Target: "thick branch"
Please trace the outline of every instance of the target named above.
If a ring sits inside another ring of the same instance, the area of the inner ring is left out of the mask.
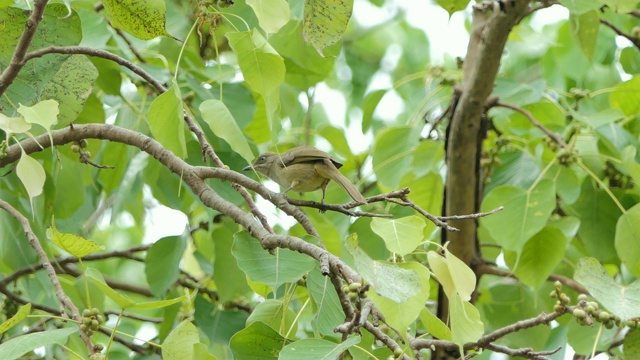
[[[153,86],[159,93],[163,93],[167,91],[166,87],[143,69],[135,64],[119,56],[103,50],[80,46],[52,46],[28,53],[25,57],[25,61],[41,57],[48,54],[79,54],[98,57],[112,61],[132,71]],[[185,110],[183,113],[183,118],[189,129],[196,137],[201,147],[204,160],[207,156],[212,159],[218,167],[224,168],[225,165],[217,155],[206,139],[204,132],[200,128],[194,120]],[[240,193],[249,206],[252,212],[260,221],[265,229],[273,233],[273,232],[266,220],[266,217],[258,210],[249,193],[235,183],[232,183],[233,188]]]
[[[336,256],[299,238],[285,235],[274,235],[262,226],[251,214],[244,211],[236,205],[219,196],[214,190],[209,187],[200,175],[208,172],[213,177],[234,182],[260,193],[266,190],[261,184],[237,172],[219,168],[193,167],[167,150],[155,140],[137,132],[111,125],[99,124],[86,124],[53,131],[51,135],[54,145],[61,145],[87,138],[103,139],[122,143],[136,147],[146,152],[156,159],[169,170],[181,177],[184,182],[201,201],[205,205],[226,215],[242,226],[254,237],[259,240],[264,248],[271,249],[278,247],[286,248],[306,254],[323,263],[327,263],[329,269],[349,282],[360,281],[360,276],[352,269],[345,264]],[[21,142],[22,147],[27,154],[40,151],[51,146],[49,137],[45,134],[32,139],[26,139]],[[19,159],[21,152],[19,145],[15,144],[7,148],[5,157],[0,160],[0,168]],[[281,196],[273,192],[273,197]]]

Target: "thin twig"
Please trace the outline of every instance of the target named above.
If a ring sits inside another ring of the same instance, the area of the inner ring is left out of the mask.
[[[632,42],[634,46],[640,50],[640,40],[636,37],[626,33],[619,28],[617,26],[605,19],[600,18],[599,21],[603,24],[612,29],[616,34],[625,38],[631,42]]]
[[[115,28],[114,28],[116,32],[125,42],[130,50],[138,60],[139,61],[146,64],[147,62],[133,45],[133,44],[122,30]]]
[[[77,308],[63,290],[61,284],[58,279],[54,269],[47,256],[38,239],[33,231],[27,218],[22,215],[21,213],[8,203],[0,198],[0,207],[20,222],[29,243],[35,251],[40,259],[40,262],[45,270],[54,288],[55,293],[60,303],[60,316],[67,317],[65,306],[71,312],[72,318],[81,324],[82,320],[81,316]],[[80,335],[87,346],[90,354],[94,353],[93,345],[87,334],[81,330]]]
[[[514,105],[500,102],[496,101],[495,103],[490,105],[497,106],[507,108],[520,113],[526,117],[533,125],[545,133],[549,137],[555,141],[560,147],[565,148],[568,146],[561,136],[551,131],[545,127],[539,122],[535,118],[530,112],[524,109]]]
[[[499,206],[499,207],[487,212],[481,212],[472,214],[464,215],[441,216],[438,217],[441,221],[456,220],[471,219],[475,219],[488,216],[496,213],[503,210],[504,208],[503,206]]]

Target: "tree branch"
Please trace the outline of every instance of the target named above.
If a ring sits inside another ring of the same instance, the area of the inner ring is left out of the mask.
[[[25,25],[25,28],[17,45],[9,64],[0,76],[0,97],[4,94],[7,89],[13,82],[18,75],[20,71],[25,64],[25,55],[31,43],[39,25],[43,18],[43,16],[48,0],[34,0],[34,8]]]
[[[20,222],[29,243],[35,251],[40,259],[40,262],[45,270],[54,288],[55,293],[60,303],[60,310],[59,314],[63,317],[67,317],[65,306],[71,312],[72,318],[80,324],[82,323],[82,318],[77,308],[63,290],[53,267],[40,243],[32,229],[28,220],[18,211],[8,203],[0,198],[0,207]],[[94,353],[93,345],[89,337],[85,332],[81,330],[80,334],[88,349],[90,355]]]
[[[487,105],[502,107],[510,109],[519,113],[526,117],[533,125],[542,131],[562,148],[566,148],[568,146],[561,136],[551,131],[535,119],[535,117],[528,111],[524,109],[514,105],[500,102],[496,100],[494,103]]]

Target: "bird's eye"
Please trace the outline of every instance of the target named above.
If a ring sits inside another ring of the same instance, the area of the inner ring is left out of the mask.
[[[265,158],[267,157],[263,156],[259,158],[259,161],[264,161],[267,159]]]

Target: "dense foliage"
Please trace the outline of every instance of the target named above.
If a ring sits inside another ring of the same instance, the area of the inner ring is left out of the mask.
[[[469,45],[465,58],[430,59],[430,39],[448,34],[426,34],[394,0],[354,0],[80,1],[63,2],[0,0],[0,231],[0,359],[173,359],[458,358],[461,354],[486,360],[495,352],[515,357],[563,359],[571,348],[581,357],[599,353],[637,359],[640,339],[640,166],[637,150],[640,139],[640,0],[502,1],[470,4],[464,0],[437,0],[438,9],[468,19]],[[333,182],[322,204],[319,192],[281,195],[254,173],[240,171],[265,150],[281,152],[306,143],[325,150],[345,164],[340,171],[355,183],[369,202],[360,206]],[[179,213],[157,216],[165,207],[184,213],[186,225],[182,234],[153,239],[153,227],[180,218]],[[386,19],[373,25],[358,22],[370,11],[386,12]],[[550,10],[569,14],[558,22],[544,21]]]

